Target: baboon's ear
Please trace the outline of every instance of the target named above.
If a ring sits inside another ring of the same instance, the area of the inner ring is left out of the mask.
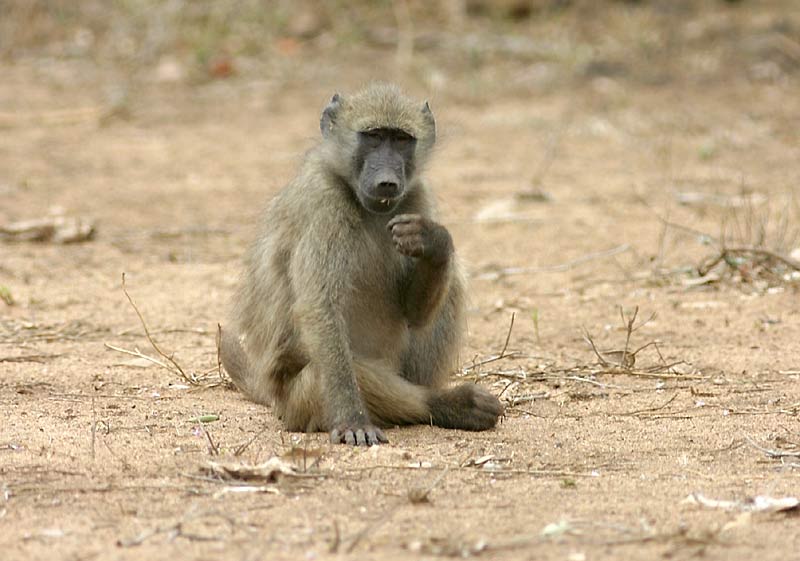
[[[429,125],[431,129],[431,138],[435,139],[436,126],[434,117],[430,107],[428,101],[425,101],[422,108],[422,112],[423,116]]]
[[[333,128],[335,123],[337,114],[341,104],[341,98],[339,94],[335,93],[322,113],[320,121],[320,129],[323,137],[327,137]]]

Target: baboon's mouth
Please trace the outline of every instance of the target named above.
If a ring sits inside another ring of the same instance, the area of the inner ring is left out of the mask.
[[[388,198],[375,198],[367,196],[365,201],[367,209],[373,212],[382,213],[390,212],[398,204],[402,197]]]
[[[370,201],[376,203],[388,205],[389,204],[394,204],[399,201],[400,197],[386,198],[388,197],[373,197],[369,196]]]
[[[394,206],[399,200],[399,198],[379,198],[381,199],[377,199],[378,204],[380,205],[388,208]]]

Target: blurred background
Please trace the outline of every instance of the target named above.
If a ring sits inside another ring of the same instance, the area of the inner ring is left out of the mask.
[[[91,88],[119,111],[135,106],[138,90],[156,85],[188,85],[200,88],[213,81],[235,80],[271,90],[289,86],[334,87],[376,78],[399,80],[438,95],[479,102],[494,96],[544,93],[566,87],[608,87],[627,82],[655,87],[676,80],[703,82],[736,79],[779,81],[793,77],[800,68],[800,4],[793,0],[379,0],[373,1],[247,0],[1,0],[0,5],[0,55],[6,62],[35,62],[43,79]]]
[[[87,214],[102,222],[98,232],[130,251],[129,235],[144,228],[210,229],[240,236],[238,225],[251,223],[264,199],[290,179],[302,154],[317,138],[319,112],[334,91],[349,92],[374,79],[396,81],[414,95],[431,101],[439,126],[443,156],[434,160],[430,174],[444,200],[443,211],[455,221],[506,218],[515,212],[548,220],[555,205],[563,205],[560,217],[585,205],[592,224],[604,213],[616,230],[629,228],[635,240],[652,224],[651,215],[638,226],[631,218],[643,202],[666,210],[674,203],[697,209],[692,221],[707,217],[708,202],[759,190],[763,199],[796,190],[797,132],[800,128],[800,3],[796,0],[330,0],[0,0],[0,223],[40,216],[53,210]],[[230,259],[238,253],[243,240],[218,237],[200,243],[159,240],[177,260]],[[513,241],[518,233],[498,229],[497,240],[510,261],[527,261]],[[546,259],[547,246],[533,248]]]
[[[498,227],[491,242],[512,262],[527,262],[532,251],[546,261],[560,255],[561,248],[541,243],[521,252],[516,238],[529,235],[532,221],[549,222],[557,213],[576,238],[564,241],[577,252],[586,238],[580,224],[591,224],[591,240],[604,219],[615,229],[607,241],[657,239],[648,205],[666,212],[674,203],[692,209],[691,223],[714,216],[709,208],[728,208],[728,198],[756,192],[762,201],[796,191],[800,120],[800,3],[796,0],[329,0],[0,0],[0,224],[60,212],[88,215],[100,222],[96,232],[127,252],[162,252],[175,261],[234,260],[248,238],[240,225],[252,223],[264,199],[291,179],[302,154],[317,139],[319,113],[333,92],[349,92],[374,79],[394,80],[413,95],[430,100],[439,124],[441,154],[429,170],[449,219],[466,225],[478,220],[527,220],[525,228]],[[199,240],[187,235],[138,239],[142,229],[225,232]],[[466,229],[460,242],[468,251],[475,235]],[[563,236],[564,224],[537,234]]]

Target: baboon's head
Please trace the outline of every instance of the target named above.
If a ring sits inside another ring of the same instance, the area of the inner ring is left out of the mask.
[[[334,95],[321,115],[320,125],[329,160],[338,174],[348,182],[363,207],[374,213],[384,214],[392,211],[406,195],[416,174],[425,161],[435,141],[435,120],[427,102],[417,103],[404,96],[397,87],[386,84],[374,84],[352,96]]]

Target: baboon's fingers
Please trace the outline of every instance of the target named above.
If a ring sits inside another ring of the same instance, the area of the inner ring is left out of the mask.
[[[393,233],[393,239],[396,249],[402,254],[413,257],[419,257],[423,255],[425,243],[423,237],[420,233],[415,233],[404,235],[398,235],[397,233]]]
[[[424,246],[424,240],[420,234],[410,234],[412,235],[399,236],[395,236],[394,239],[395,244],[399,246],[407,247]]]
[[[387,229],[392,230],[398,225],[402,224],[419,223],[422,221],[422,217],[418,214],[399,214],[392,218],[387,224]]]
[[[404,255],[411,257],[422,257],[424,253],[424,245],[420,242],[415,242],[407,243],[403,242],[399,242],[395,244],[397,250]]]
[[[362,429],[358,429],[355,431],[355,435],[356,445],[359,446],[366,446],[367,444],[366,435],[364,430]]]
[[[421,235],[424,229],[423,225],[419,222],[412,222],[408,223],[403,223],[397,224],[392,227],[391,231],[393,236]]]
[[[366,441],[368,446],[378,445],[381,443],[388,443],[388,439],[385,435],[381,429],[374,427],[366,430]]]
[[[376,428],[372,434],[371,433],[372,442],[376,445],[380,443],[388,443],[389,441],[381,429]]]
[[[333,429],[330,434],[330,442],[334,444],[338,444],[343,443],[350,445],[356,445],[356,436],[352,430],[348,429],[339,430],[341,429]]]
[[[338,444],[342,443],[354,446],[369,446],[378,445],[381,443],[388,443],[388,439],[380,428],[372,426],[368,426],[364,428],[352,429],[346,428],[342,429],[336,428],[332,429],[330,433],[330,442],[334,444]]]

